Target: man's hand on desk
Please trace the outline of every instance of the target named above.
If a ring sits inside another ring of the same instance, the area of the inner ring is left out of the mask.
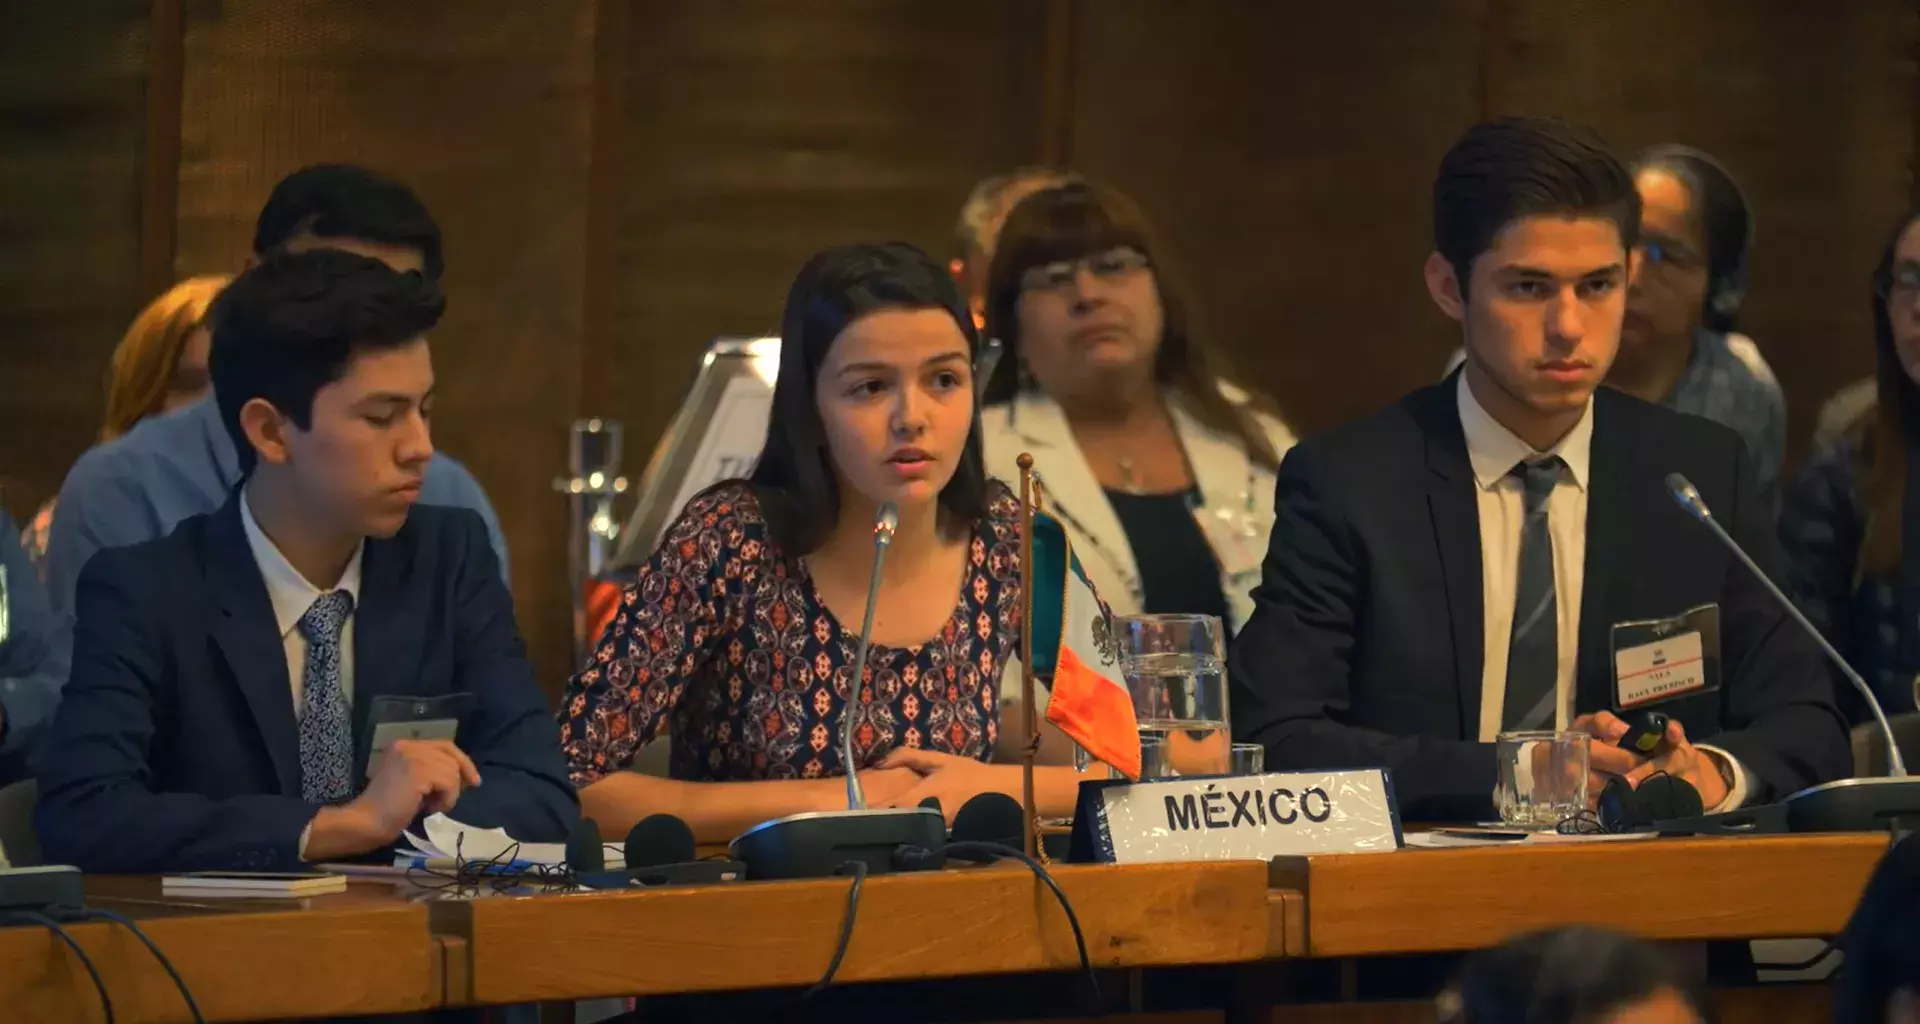
[[[464,788],[481,784],[476,765],[453,742],[442,740],[399,740],[385,753],[377,773],[362,794],[345,805],[324,808],[312,819],[301,855],[307,862],[318,862],[366,853],[392,844],[416,817],[452,810]]]
[[[1604,711],[1576,719],[1572,728],[1592,735],[1589,747],[1590,772],[1589,805],[1597,805],[1600,793],[1613,776],[1623,777],[1633,788],[1658,772],[1685,780],[1698,791],[1704,808],[1712,809],[1725,802],[1729,791],[1726,779],[1713,756],[1690,743],[1679,721],[1669,721],[1665,738],[1654,757],[1647,758],[1616,746],[1631,728],[1614,713]]]

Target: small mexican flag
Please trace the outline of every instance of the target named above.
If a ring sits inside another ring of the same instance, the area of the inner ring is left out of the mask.
[[[1120,648],[1107,611],[1094,592],[1060,522],[1036,508],[1033,514],[1032,564],[1029,568],[1028,618],[1034,674],[1050,681],[1051,695],[1044,715],[1090,755],[1133,780],[1140,776],[1141,747],[1131,697],[1121,675]]]

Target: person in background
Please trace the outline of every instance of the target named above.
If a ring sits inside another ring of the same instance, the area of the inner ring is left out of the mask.
[[[1101,183],[1075,182],[1037,192],[1016,207],[1004,226],[989,281],[988,332],[1004,341],[1007,351],[984,389],[983,430],[989,473],[1017,479],[1017,456],[1029,452],[1045,486],[1047,507],[1066,525],[1091,579],[1116,613],[1214,613],[1235,629],[1246,621],[1270,515],[1274,473],[1294,437],[1265,401],[1228,382],[1216,367],[1216,356],[1191,328],[1187,301],[1162,263],[1162,252],[1142,212],[1128,197]]]
[[[1618,353],[1605,384],[1641,399],[1722,423],[1743,436],[1753,456],[1756,483],[1769,501],[1777,500],[1785,443],[1785,407],[1781,387],[1753,341],[1735,330],[1746,289],[1755,221],[1745,195],[1731,174],[1708,154],[1680,145],[1662,145],[1643,151],[1632,167],[1642,209],[1639,268],[1629,292]],[[1457,352],[1449,371],[1464,357]]]
[[[1847,773],[1850,749],[1818,649],[1763,587],[1675,503],[1664,480],[1676,471],[1691,480],[1721,523],[1770,572],[1782,565],[1773,516],[1754,485],[1752,453],[1730,428],[1600,387],[1615,355],[1633,269],[1639,202],[1632,177],[1595,134],[1555,120],[1512,118],[1474,126],[1445,155],[1433,185],[1435,246],[1424,272],[1435,306],[1460,324],[1468,359],[1460,372],[1375,414],[1300,442],[1287,456],[1276,483],[1275,520],[1252,621],[1238,634],[1228,659],[1235,739],[1264,745],[1270,770],[1322,770],[1372,764],[1390,769],[1402,816],[1415,821],[1484,820],[1493,814],[1498,733],[1550,728],[1588,734],[1591,801],[1612,777],[1634,786],[1658,773],[1686,781],[1711,811],[1768,801]],[[1616,626],[1668,619],[1708,605],[1716,608],[1717,636],[1696,630],[1704,667],[1660,707],[1673,720],[1648,756],[1619,746],[1630,727],[1612,712],[1629,690],[1615,672]]]
[[[0,507],[0,787],[32,777],[30,723],[44,721],[52,709],[44,705],[53,694],[47,689],[28,685],[49,655],[53,625],[51,609],[42,584],[14,527],[14,520],[4,507]]]
[[[1715,1018],[1703,980],[1689,975],[1666,949],[1631,937],[1589,927],[1569,927],[1524,935],[1472,956],[1437,1002],[1441,1024],[1705,1024]]]
[[[43,691],[33,704],[51,711],[68,671],[75,590],[80,573],[97,552],[166,536],[181,520],[221,509],[242,477],[239,454],[210,397],[176,411],[148,418],[123,435],[87,450],[70,470],[61,488],[43,567],[56,622],[52,650],[39,671],[21,684]],[[354,252],[437,283],[443,266],[439,229],[425,207],[406,185],[367,170],[344,164],[319,164],[300,169],[278,182],[260,213],[253,238],[254,261],[274,251],[300,252],[324,248]],[[464,466],[436,451],[426,468],[421,503],[476,510],[485,524],[503,574],[507,574],[507,551],[498,520],[483,490]],[[15,722],[15,728],[40,729],[46,722]]]
[[[1910,835],[1893,846],[1876,869],[1838,941],[1845,962],[1835,976],[1834,1021],[1874,1024],[1920,1024],[1920,915],[1914,912],[1920,905],[1920,842]]]
[[[751,477],[717,484],[691,500],[640,571],[590,659],[568,685],[559,715],[562,744],[586,814],[605,835],[619,836],[652,813],[685,819],[700,842],[720,842],[770,818],[846,807],[844,772],[857,771],[871,806],[913,806],[935,797],[950,820],[970,797],[989,791],[1019,796],[1020,766],[988,764],[1001,724],[996,699],[1000,677],[1016,646],[1023,616],[1018,501],[983,471],[973,372],[979,338],[953,280],[920,249],[897,244],[843,246],[817,253],[801,270],[787,298],[769,433]],[[891,501],[899,517],[878,591],[867,677],[850,679],[875,556],[875,512]],[[1070,814],[1081,776],[1069,766],[1041,769],[1036,796],[1043,814]],[[635,753],[671,723],[670,778],[629,772]],[[840,727],[854,715],[855,766],[840,759]]]
[[[985,386],[982,425],[989,474],[1017,480],[1019,455],[1030,454],[1045,490],[1045,506],[1064,524],[1092,583],[1116,614],[1179,613],[1216,615],[1235,631],[1247,621],[1271,515],[1274,474],[1294,436],[1263,400],[1225,380],[1210,349],[1193,331],[1185,297],[1170,274],[1146,217],[1131,199],[1100,182],[1076,181],[1037,191],[1017,205],[1002,228],[988,284],[987,333],[1004,341],[1005,353]],[[1003,740],[1013,750],[1026,739],[1010,729]],[[1008,691],[1001,699],[1016,709],[1018,694]],[[1048,747],[1050,761],[1067,753]]]
[[[46,858],[91,872],[270,871],[383,853],[425,814],[443,813],[468,826],[502,829],[521,842],[564,842],[579,817],[552,725],[516,627],[512,602],[480,517],[473,510],[419,505],[430,460],[434,376],[427,338],[445,307],[435,281],[358,254],[320,249],[270,253],[230,284],[215,309],[211,369],[220,421],[238,452],[241,483],[216,512],[188,517],[166,537],[103,551],[90,560],[77,585],[73,666],[43,759],[36,824]],[[461,696],[442,716],[458,720],[455,739],[396,739],[373,760],[372,719],[383,699],[413,704]]]
[[[207,362],[211,337],[203,322],[210,305],[231,277],[223,275],[206,275],[181,281],[152,302],[135,318],[113,353],[109,367],[105,418],[98,439],[104,443],[124,435],[142,420],[190,405],[206,397],[210,390]],[[23,545],[41,571],[58,499],[49,499],[37,512],[22,535]]]
[[[1778,531],[1792,563],[1790,589],[1802,609],[1840,653],[1864,677],[1889,715],[1917,710],[1915,684],[1920,665],[1920,550],[1908,537],[1906,527],[1920,522],[1920,506],[1914,500],[1914,459],[1920,452],[1920,297],[1920,213],[1906,220],[1882,255],[1874,273],[1872,304],[1878,399],[1836,439],[1811,457],[1786,492]],[[1870,710],[1838,672],[1831,675],[1839,703],[1856,725],[1873,720]]]
[[[961,208],[954,231],[954,256],[949,265],[950,272],[960,285],[977,329],[985,330],[988,275],[998,235],[1010,211],[1027,196],[1037,191],[1071,180],[1072,176],[1066,172],[1043,167],[1024,167],[984,179],[974,186]]]

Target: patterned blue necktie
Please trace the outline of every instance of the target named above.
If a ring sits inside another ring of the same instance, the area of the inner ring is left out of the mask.
[[[345,591],[334,591],[317,599],[299,621],[298,628],[309,644],[304,669],[304,712],[299,723],[299,743],[302,774],[302,796],[307,801],[323,804],[342,803],[353,796],[351,773],[353,755],[350,713],[341,682],[342,632],[353,607],[353,597]]]
[[[1557,457],[1517,464],[1510,474],[1522,480],[1525,515],[1521,532],[1512,625],[1508,658],[1503,720],[1506,731],[1552,729],[1557,709],[1558,660],[1557,609],[1552,537],[1549,531],[1548,501],[1564,463]]]

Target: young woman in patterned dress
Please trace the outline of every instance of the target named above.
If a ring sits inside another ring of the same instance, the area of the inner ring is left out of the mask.
[[[853,715],[856,765],[871,806],[912,806],[936,796],[949,819],[969,797],[988,791],[1019,794],[1018,766],[987,764],[1000,735],[996,695],[1003,668],[1016,652],[1022,613],[1017,500],[983,471],[973,371],[979,340],[962,298],[944,269],[911,245],[843,246],[818,253],[802,268],[786,300],[781,358],[767,440],[751,477],[719,484],[692,499],[629,588],[589,662],[571,681],[560,715],[563,746],[586,813],[605,835],[620,836],[650,813],[685,819],[701,842],[722,841],[759,822],[792,813],[845,807],[838,729]],[[889,499],[899,507],[899,526],[886,560],[865,678],[850,678],[873,558],[874,514]],[[1070,813],[1079,776],[1068,766],[1039,771],[1041,813]],[[668,779],[629,772],[636,750],[666,732],[673,738]]]

